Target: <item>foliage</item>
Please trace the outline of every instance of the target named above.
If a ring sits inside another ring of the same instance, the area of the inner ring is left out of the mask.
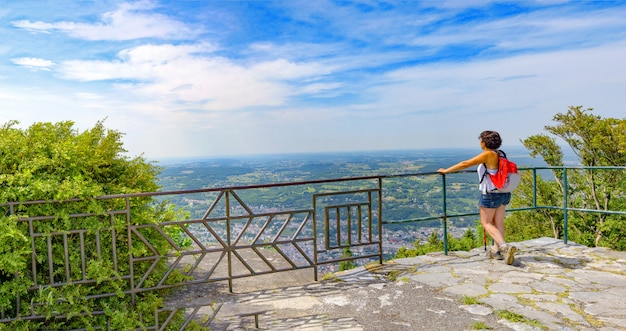
[[[571,106],[566,113],[559,113],[554,116],[555,125],[545,127],[546,131],[566,142],[577,157],[580,165],[585,167],[604,166],[623,166],[626,162],[626,119],[604,118],[592,114],[592,108],[584,109],[580,106]],[[589,170],[571,169],[566,172],[568,205],[574,208],[600,210],[623,210],[626,205],[626,177],[623,170]],[[623,230],[626,216],[603,213],[585,213],[569,212],[568,217],[569,225],[568,237],[575,242],[590,246],[603,246],[619,250],[626,250],[626,231]],[[506,228],[512,231],[512,237],[518,240],[546,235],[557,237],[563,236],[563,212],[555,209],[540,209],[536,211],[518,213],[507,219]],[[555,138],[544,134],[538,134],[522,141],[533,157],[540,156],[549,166],[558,167],[563,166],[563,153]],[[538,176],[537,183],[537,206],[557,206],[562,204],[565,189],[564,170],[558,168],[552,170],[555,179],[548,181]],[[529,176],[524,176],[521,188],[514,195],[512,206],[532,205],[532,183]]]
[[[513,242],[542,237],[562,238],[563,234],[563,213],[562,209],[551,209],[543,208],[529,211],[517,211],[509,215],[505,220],[506,237],[508,241]],[[558,186],[558,182],[544,180],[538,173],[536,185],[536,202],[538,206],[560,206],[563,200],[562,193]],[[519,208],[527,206],[532,206],[532,202],[534,198],[532,179],[532,173],[528,172],[522,172],[522,182],[514,194],[510,206],[512,208]]]
[[[497,312],[496,310],[496,315],[500,318],[505,319],[511,322],[518,323],[524,323],[537,328],[543,328],[541,324],[538,320],[534,319],[529,319],[520,314],[506,310],[498,310]]]
[[[467,296],[468,295],[463,295],[463,304],[466,305],[477,305],[482,303],[475,297]]]
[[[151,319],[143,319],[138,316],[154,316],[154,312],[162,303],[160,295],[150,291],[135,295],[136,305],[128,293],[130,280],[122,276],[131,274],[129,259],[131,251],[136,257],[147,256],[145,245],[136,239],[130,247],[126,215],[113,215],[106,211],[125,210],[127,202],[123,199],[102,200],[95,197],[116,193],[154,192],[159,189],[156,178],[161,169],[141,157],[128,158],[121,142],[122,133],[105,128],[102,122],[83,132],[77,131],[71,121],[55,123],[36,123],[26,129],[20,129],[14,120],[0,127],[0,204],[3,212],[0,216],[3,227],[0,237],[0,309],[5,319],[20,316],[42,316],[42,319],[22,320],[5,324],[9,329],[61,329],[84,328],[89,330],[99,328],[128,329],[145,328]],[[154,224],[180,216],[168,203],[156,203],[150,198],[138,198],[130,200],[130,219],[136,224]],[[144,280],[145,287],[151,286],[164,277],[167,266],[165,260],[160,260],[149,273],[150,263],[133,264],[135,277],[151,274]],[[164,253],[170,248],[169,244],[158,232],[148,228],[142,233],[158,253]],[[166,278],[165,283],[180,281],[180,273],[173,273]],[[164,231],[176,238],[180,230],[166,228]],[[35,203],[24,204],[27,200]]]
[[[347,260],[339,262],[339,271],[349,270],[352,269],[356,268],[356,265],[353,260]],[[349,247],[345,247],[342,252],[341,258],[349,258],[353,256],[353,254]]]
[[[437,231],[433,231],[428,238],[427,242],[422,244],[419,240],[414,242],[414,248],[408,248],[404,246],[399,248],[394,257],[395,258],[402,258],[419,256],[434,252],[440,252],[444,250],[444,242]],[[483,240],[482,236],[477,236],[473,229],[469,226],[467,230],[461,238],[454,238],[448,234],[447,240],[448,244],[448,251],[468,251],[472,249],[483,245]],[[482,227],[477,226],[477,232],[482,232]]]
[[[473,327],[472,325],[473,330],[488,330],[493,329],[493,328],[489,326],[484,322],[481,321],[474,323]]]

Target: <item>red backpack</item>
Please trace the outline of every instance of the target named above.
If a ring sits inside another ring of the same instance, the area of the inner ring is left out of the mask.
[[[518,173],[517,166],[515,163],[507,159],[506,155],[503,151],[499,150],[497,151],[499,159],[498,166],[498,170],[496,174],[489,174],[490,179],[497,189],[497,192],[503,192],[501,193],[511,192],[516,189],[519,184],[521,180],[521,175]],[[484,178],[484,174],[482,179],[481,177],[481,183]],[[488,173],[485,171],[485,175]],[[485,167],[486,170],[486,164]]]

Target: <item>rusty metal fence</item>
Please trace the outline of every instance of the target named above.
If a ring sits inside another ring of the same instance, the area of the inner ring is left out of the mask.
[[[11,202],[4,205],[7,215],[14,218],[27,235],[30,248],[29,292],[72,286],[90,286],[91,291],[83,300],[96,301],[100,298],[123,295],[129,296],[134,304],[141,293],[210,282],[227,281],[231,291],[235,279],[298,269],[313,268],[316,281],[320,267],[348,260],[373,259],[382,264],[382,179],[376,176],[335,180],[209,189],[112,195],[96,198],[98,203],[106,207],[98,214],[77,212],[85,200]],[[249,205],[242,196],[248,192],[293,186],[309,187],[319,185],[319,192],[309,194],[309,208],[278,208],[268,205]],[[46,302],[24,302],[19,293],[14,299],[14,310],[0,310],[0,324],[20,320],[42,320],[53,316],[59,320],[68,316],[45,310]],[[191,212],[179,213],[180,218],[147,222],[135,220],[142,212],[136,210],[134,199],[151,199],[155,208],[172,200],[187,202]],[[149,316],[140,316],[152,330],[163,330],[172,319],[175,309],[162,309]],[[103,263],[112,272],[105,279],[93,277],[92,267],[103,267]],[[219,305],[210,308],[212,313],[202,319],[202,324],[208,327],[219,310]],[[198,307],[188,313],[181,329],[193,319],[198,320]],[[159,251],[155,242],[166,242],[167,251]],[[105,314],[103,308],[87,312],[93,315]],[[62,205],[65,215],[60,215],[57,207]],[[114,286],[99,286],[108,282]],[[334,186],[325,190],[324,185]]]
[[[324,267],[347,261],[362,260],[383,263],[383,224],[396,223],[383,219],[383,204],[389,197],[383,195],[383,180],[395,179],[400,181],[421,180],[427,179],[442,190],[435,190],[441,205],[437,212],[405,221],[439,220],[443,226],[445,245],[447,238],[447,220],[453,217],[478,216],[474,213],[448,213],[446,192],[459,190],[458,182],[450,189],[445,177],[435,172],[397,175],[358,177],[300,182],[176,191],[111,195],[88,200],[10,202],[3,205],[5,215],[15,220],[28,238],[30,255],[28,293],[69,286],[90,286],[92,290],[82,299],[95,302],[100,298],[128,295],[134,304],[142,293],[196,284],[225,281],[231,291],[235,279],[279,272],[311,268],[316,279]],[[62,313],[45,311],[46,302],[25,302],[23,293],[14,293],[12,310],[0,310],[0,324],[20,320],[42,320],[48,318],[68,318]],[[144,221],[135,201],[148,199],[155,209],[170,203],[187,211],[169,219]],[[148,330],[165,330],[177,309],[161,309],[138,318],[149,322]],[[565,215],[565,241],[567,241],[567,210],[607,213],[601,210],[582,210],[568,206],[566,189],[563,206],[537,206],[536,187],[531,192],[536,197],[533,205],[516,210],[526,210],[546,208],[563,210]],[[95,201],[105,207],[98,213],[83,213],[81,207]],[[217,305],[209,308],[210,314],[201,319],[201,325],[209,326],[221,307]],[[193,320],[198,321],[199,306],[188,311],[180,330]],[[280,198],[286,194],[301,195],[298,206],[286,205]],[[107,277],[94,276],[93,268],[104,268],[111,271]],[[17,275],[0,274],[0,281],[7,282]],[[93,315],[106,314],[103,308],[87,312]],[[535,186],[538,168],[529,168],[532,172]],[[394,187],[385,190],[394,191],[401,190]],[[565,177],[569,169],[564,167],[563,172]],[[65,206],[60,215],[58,206]],[[292,187],[291,192],[280,191]]]

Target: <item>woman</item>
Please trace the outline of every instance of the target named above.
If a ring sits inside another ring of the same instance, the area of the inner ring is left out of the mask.
[[[511,198],[511,193],[502,193],[494,192],[496,188],[486,173],[495,174],[498,170],[499,151],[502,141],[498,132],[492,131],[483,131],[479,137],[481,147],[483,151],[479,154],[472,158],[458,163],[446,169],[440,168],[438,172],[446,174],[465,169],[472,166],[478,166],[477,170],[480,180],[479,187],[482,193],[479,202],[480,218],[482,226],[494,241],[494,246],[489,249],[487,253],[488,257],[505,261],[508,265],[513,264],[516,247],[506,243],[504,239],[504,225],[505,209]]]

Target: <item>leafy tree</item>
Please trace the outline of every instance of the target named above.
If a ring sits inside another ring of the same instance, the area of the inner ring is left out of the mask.
[[[477,247],[478,239],[471,227],[468,227],[466,231],[462,237],[457,241],[453,241],[454,243],[458,243],[458,245],[450,245],[449,249],[452,251],[468,251],[476,247]]]
[[[542,208],[540,209],[525,211],[517,211],[506,218],[505,223],[506,237],[508,241],[523,241],[531,238],[548,237],[559,238],[563,236],[563,210]],[[537,193],[536,202],[538,206],[561,206],[563,199],[562,192],[560,189],[559,182],[545,180],[537,173],[536,191]],[[532,179],[534,175],[530,172],[522,172],[522,183],[517,189],[513,195],[511,203],[511,207],[518,208],[532,205],[534,197]],[[562,172],[559,169],[555,172]]]
[[[123,148],[120,131],[106,129],[101,121],[90,129],[79,133],[71,121],[55,123],[36,123],[26,129],[17,128],[18,122],[13,121],[0,126],[0,201],[2,230],[0,234],[0,308],[3,318],[13,318],[19,316],[42,316],[46,318],[0,324],[0,328],[19,329],[128,329],[145,328],[151,319],[141,319],[138,315],[152,316],[162,303],[161,294],[150,291],[137,295],[137,305],[132,304],[131,297],[125,294],[129,280],[119,276],[128,274],[130,252],[137,258],[148,254],[144,246],[138,239],[129,247],[126,216],[110,216],[107,211],[125,209],[125,199],[100,200],[95,197],[116,193],[154,192],[158,190],[157,177],[161,169],[141,157],[129,158]],[[181,215],[167,203],[158,203],[149,197],[140,197],[130,202],[130,219],[136,224],[153,224],[174,219]],[[164,276],[167,265],[165,260],[160,260],[149,273],[150,264],[136,264],[134,268],[135,275],[150,274],[145,280],[146,287],[154,284]],[[142,233],[160,254],[166,253],[172,246],[156,231],[148,229]],[[175,272],[168,277],[166,283],[180,281],[180,273]],[[167,227],[166,232],[176,237],[180,229]],[[28,201],[45,201],[46,203],[22,203]],[[48,262],[48,254],[52,255],[52,262]],[[86,265],[85,273],[81,267],[81,263]]]
[[[556,114],[553,119],[557,124],[545,127],[546,131],[564,141],[578,158],[580,165],[589,167],[598,166],[623,166],[626,162],[626,119],[604,118],[592,114],[593,108],[582,109],[582,106],[571,106],[566,113]],[[623,170],[576,170],[567,170],[567,188],[569,205],[584,209],[607,210],[625,210],[626,177]],[[570,238],[579,243],[591,246],[603,246],[622,250],[626,249],[626,233],[623,229],[625,217],[601,213],[576,213],[572,212],[568,214]],[[522,213],[507,219],[507,228],[516,230],[517,236],[534,237],[538,233],[549,233],[556,237],[562,235],[563,230],[560,222],[563,218],[562,212],[557,210],[541,210],[534,212]],[[540,155],[548,165],[558,167],[563,166],[563,153],[555,138],[540,133],[522,141],[533,157]],[[562,203],[565,186],[563,179],[563,169],[554,169],[554,181],[545,181],[538,175],[537,186],[538,205],[557,206]],[[525,185],[515,195],[513,204],[527,205],[532,203],[531,183],[529,176],[524,176]]]

